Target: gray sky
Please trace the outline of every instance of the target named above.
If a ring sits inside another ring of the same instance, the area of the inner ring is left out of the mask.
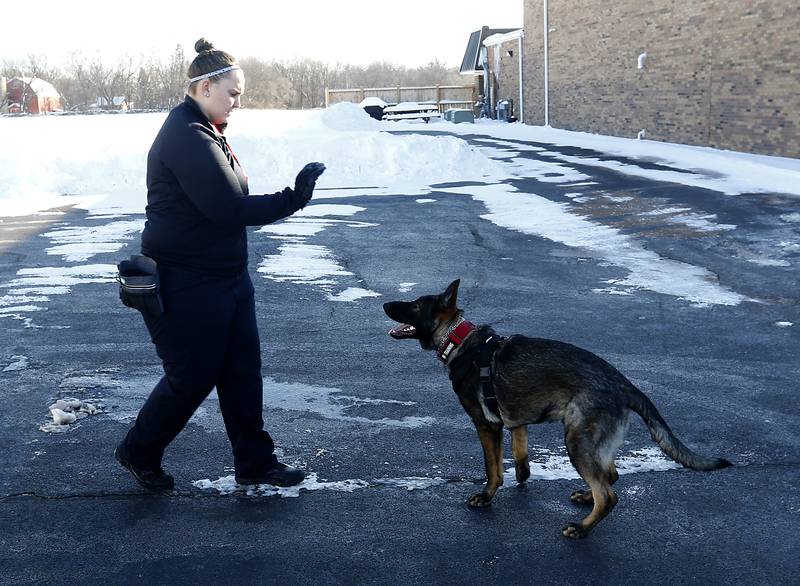
[[[356,0],[311,0],[261,1],[199,0],[189,3],[171,1],[135,0],[131,2],[40,0],[33,11],[21,10],[19,19],[6,19],[0,36],[0,59],[19,59],[31,54],[45,56],[51,65],[63,64],[72,50],[79,50],[92,55],[98,52],[110,63],[121,54],[166,56],[180,43],[189,55],[197,38],[205,36],[218,47],[240,58],[248,56],[280,60],[307,57],[324,61],[361,64],[381,59],[408,66],[422,65],[436,58],[450,66],[460,65],[470,32],[486,25],[495,28],[522,27],[522,0],[460,0],[445,8],[435,1],[403,0],[391,2]]]

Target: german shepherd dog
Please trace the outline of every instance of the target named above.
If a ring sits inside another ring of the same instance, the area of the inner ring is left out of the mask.
[[[613,366],[591,352],[563,342],[515,335],[500,340],[489,325],[476,326],[465,320],[457,305],[458,279],[439,295],[425,295],[412,302],[386,302],[383,307],[388,317],[401,324],[388,332],[395,339],[417,339],[424,350],[435,350],[448,369],[455,393],[476,427],[483,449],[487,481],[482,492],[470,496],[466,503],[471,507],[488,507],[503,481],[503,426],[510,428],[517,483],[525,482],[530,477],[527,425],[561,420],[565,428],[565,442],[571,463],[590,488],[572,491],[571,502],[593,506],[592,510],[580,523],[569,523],[561,530],[565,537],[576,539],[586,537],[593,527],[611,512],[619,499],[611,486],[619,479],[614,459],[627,431],[629,411],[634,411],[643,419],[655,441],[666,455],[686,467],[697,470],[714,470],[732,465],[725,459],[704,457],[692,451],[676,438],[651,401]],[[488,344],[492,350],[479,359],[481,347]]]

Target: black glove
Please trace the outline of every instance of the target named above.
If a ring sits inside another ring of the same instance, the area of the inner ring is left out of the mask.
[[[299,210],[303,209],[310,200],[317,180],[326,168],[324,164],[317,162],[313,162],[305,165],[301,171],[297,175],[294,188],[295,202]]]

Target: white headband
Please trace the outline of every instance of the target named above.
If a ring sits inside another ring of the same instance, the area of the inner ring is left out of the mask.
[[[189,79],[190,84],[200,80],[206,79],[208,78],[235,70],[239,70],[242,68],[237,65],[231,65],[218,70],[214,71],[198,76]]]

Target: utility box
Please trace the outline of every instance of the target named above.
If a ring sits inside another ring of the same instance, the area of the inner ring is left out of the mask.
[[[507,122],[510,116],[509,101],[505,100],[502,100],[497,103],[496,110],[496,119],[502,121]]]
[[[445,111],[444,116],[444,120],[454,123],[474,123],[474,114],[472,110],[452,108]]]
[[[464,109],[459,109],[453,112],[453,117],[452,122],[457,124],[460,123],[474,123],[474,114],[472,110]]]

